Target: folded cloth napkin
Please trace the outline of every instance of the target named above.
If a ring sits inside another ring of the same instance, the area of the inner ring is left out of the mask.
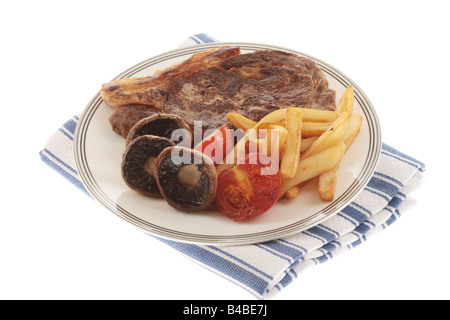
[[[404,203],[408,194],[419,182],[425,167],[423,163],[383,143],[380,159],[374,174],[368,184],[355,200],[337,214],[320,224],[300,233],[285,238],[252,245],[226,246],[207,246],[183,243],[155,237],[199,264],[238,285],[260,299],[269,298],[293,281],[307,267],[325,262],[365,242],[368,238],[389,226],[400,217],[400,205]],[[53,134],[40,154],[42,160],[65,177],[77,187],[89,195],[79,178],[74,162],[72,153],[73,137],[79,117],[75,115]],[[182,43],[183,46],[217,41],[207,34],[197,34]]]

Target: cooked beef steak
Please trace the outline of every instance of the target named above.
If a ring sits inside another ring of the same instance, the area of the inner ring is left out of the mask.
[[[317,109],[334,110],[335,106],[335,92],[328,88],[328,83],[323,73],[312,60],[296,55],[279,51],[265,50],[235,56],[225,59],[220,67],[215,67],[184,77],[175,79],[170,88],[163,108],[163,112],[180,114],[192,126],[194,120],[202,120],[204,130],[218,127],[227,121],[227,112],[237,112],[253,120],[257,121],[270,112],[281,108],[292,107],[309,107]]]
[[[146,117],[161,112],[158,109],[148,106],[136,104],[122,106],[116,108],[114,112],[109,118],[113,131],[121,135],[126,138],[131,128],[140,120]]]
[[[236,70],[225,70],[221,68],[212,68],[186,78],[175,79],[170,89],[162,111],[169,113],[175,113],[181,116],[186,122],[192,126],[195,120],[202,121],[203,130],[217,128],[227,122],[227,112],[236,112],[256,121],[272,111],[285,107],[307,107],[315,95],[314,84],[311,77],[298,74],[294,70],[281,67],[260,68],[249,77],[244,76]]]
[[[176,79],[173,83],[170,89],[162,111],[169,113],[175,113],[181,116],[192,128],[195,121],[202,121],[203,131],[212,128],[217,128],[227,122],[226,117],[227,112],[240,112],[241,108],[233,99],[240,90],[243,84],[243,79],[238,74],[227,71],[221,68],[213,68],[197,73],[189,77]]]
[[[229,57],[240,54],[240,48],[236,47],[221,47],[217,49],[213,49],[196,53],[189,58],[177,64],[163,70],[152,76],[140,78],[128,78],[115,80],[102,85],[101,96],[106,103],[115,108],[121,106],[132,104],[137,104],[148,105],[161,110],[164,103],[168,89],[175,78],[189,75],[216,65],[220,65],[223,60]]]
[[[272,111],[282,108],[291,107],[308,107],[316,109],[335,110],[335,92],[329,88],[325,75],[312,60],[293,54],[280,51],[268,50],[261,50],[251,53],[227,56],[222,55],[220,60],[216,54],[210,65],[204,60],[197,69],[189,68],[187,72],[177,72],[176,76],[172,75],[167,77],[166,81],[158,82],[159,87],[162,82],[167,90],[163,100],[161,96],[156,109],[149,106],[151,112],[173,113],[180,116],[194,129],[194,121],[202,121],[202,131],[219,127],[227,122],[227,112],[236,112],[256,121]],[[145,114],[145,106],[138,107],[134,105],[131,109],[136,111],[128,110],[127,106],[119,107],[110,119],[113,128],[121,128],[115,132],[125,136],[140,116]],[[176,70],[178,67],[169,70]]]
[[[280,67],[289,69],[300,75],[306,76],[310,76],[313,82],[313,88],[315,92],[314,96],[305,96],[302,105],[308,105],[312,108],[316,109],[335,110],[335,92],[328,88],[328,82],[324,74],[320,69],[315,62],[310,59],[295,54],[274,50],[260,50],[252,53],[238,55],[225,59],[222,64],[223,68],[230,70],[237,69],[244,77],[251,78],[255,73],[262,72],[267,68],[276,67]],[[274,88],[271,92],[276,96],[278,88]]]

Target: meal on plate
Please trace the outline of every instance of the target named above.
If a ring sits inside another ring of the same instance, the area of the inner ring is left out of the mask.
[[[347,88],[337,104],[335,91],[329,88],[327,78],[314,61],[303,56],[276,50],[260,50],[242,54],[239,47],[221,47],[193,54],[190,58],[147,77],[118,79],[102,85],[101,94],[103,101],[115,109],[109,120],[113,130],[126,139],[121,169],[124,181],[133,190],[150,197],[162,197],[173,207],[186,212],[217,208],[227,216],[235,220],[241,220],[257,216],[267,211],[281,198],[294,199],[299,195],[303,185],[312,179],[318,179],[318,196],[325,201],[333,201],[335,194],[339,163],[358,133],[362,122],[362,116],[353,112],[354,94],[352,85]]]

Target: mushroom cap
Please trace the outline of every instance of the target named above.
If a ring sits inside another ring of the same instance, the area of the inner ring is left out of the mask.
[[[148,135],[144,135],[135,139],[128,144],[122,158],[121,169],[122,177],[128,187],[135,191],[147,196],[160,198],[161,194],[157,185],[154,175],[154,171],[155,161],[158,156],[164,149],[175,145],[173,141],[167,138]]]
[[[195,211],[199,211],[207,208],[214,203],[217,187],[217,173],[213,162],[209,157],[198,151],[188,148],[178,146],[174,146],[165,149],[161,152],[156,161],[155,174],[156,181],[162,195],[171,206],[184,212]],[[186,178],[180,179],[179,175],[181,171],[187,171],[193,183],[186,183]],[[191,167],[187,170],[182,170],[188,166]]]
[[[177,144],[181,144],[187,147],[191,147],[192,141],[192,131],[189,125],[179,116],[171,114],[154,114],[139,120],[130,130],[127,136],[126,145],[127,145],[133,140],[142,135],[150,135],[162,137],[173,140]]]

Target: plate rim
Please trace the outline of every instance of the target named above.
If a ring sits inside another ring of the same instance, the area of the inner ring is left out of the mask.
[[[322,60],[299,51],[275,45],[247,42],[217,42],[188,46],[167,51],[144,60],[123,71],[112,80],[128,77],[159,62],[176,57],[222,46],[237,46],[244,50],[253,50],[264,49],[279,50],[296,54],[309,58],[318,64],[319,68],[345,86],[352,85],[355,90],[355,97],[364,112],[364,118],[368,124],[369,131],[373,131],[373,135],[369,134],[370,140],[368,153],[361,171],[351,184],[340,197],[327,204],[319,211],[306,218],[284,226],[268,230],[238,235],[209,235],[178,231],[159,226],[135,216],[110,199],[98,185],[87,167],[88,159],[83,151],[86,135],[82,135],[89,129],[89,122],[102,102],[100,90],[93,97],[80,115],[74,136],[73,145],[73,156],[76,168],[81,181],[91,197],[99,202],[113,213],[137,228],[151,235],[169,240],[202,245],[237,245],[258,243],[286,237],[296,234],[317,225],[333,216],[357,197],[367,184],[372,176],[379,161],[382,146],[381,131],[379,120],[374,107],[362,89],[344,73]]]

